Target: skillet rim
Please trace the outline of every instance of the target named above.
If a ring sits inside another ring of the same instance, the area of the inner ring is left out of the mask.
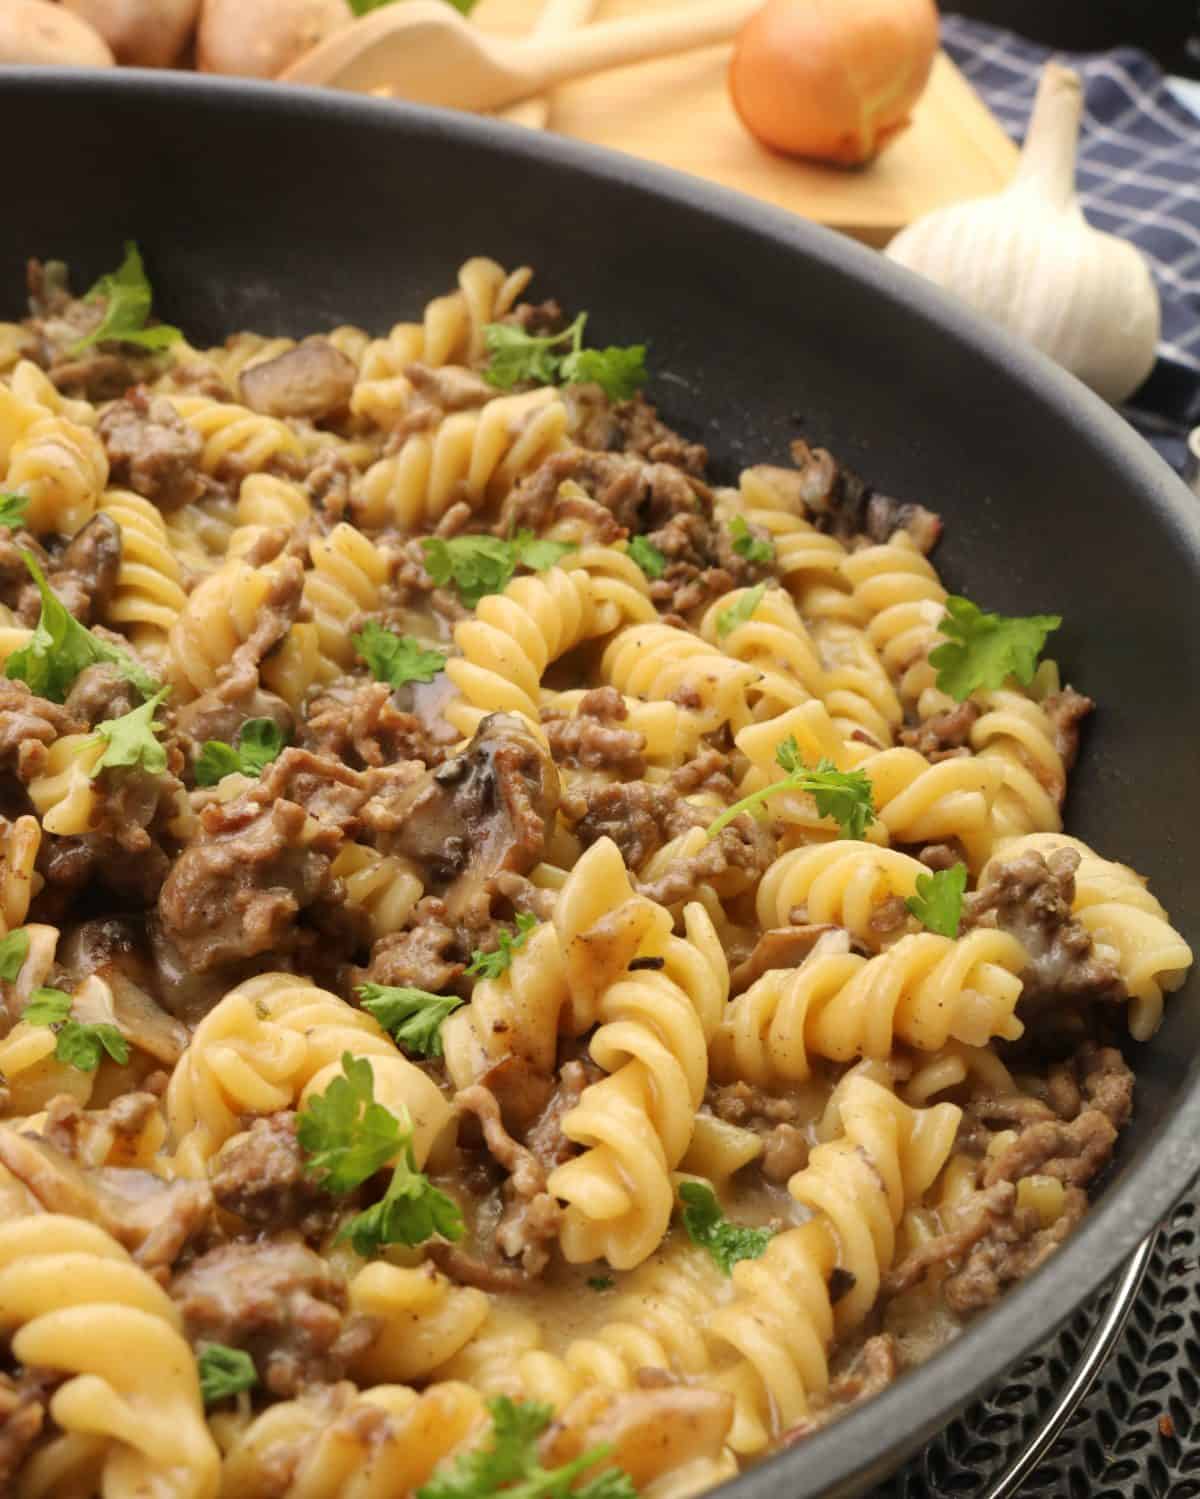
[[[739,192],[616,151],[478,116],[312,87],[144,69],[84,69],[0,66],[0,90],[41,97],[65,90],[93,96],[98,106],[118,95],[175,111],[198,131],[206,108],[290,118],[299,134],[315,128],[323,116],[367,129],[455,141],[522,160],[535,170],[544,161],[738,227],[740,232],[826,266],[886,301],[903,304],[933,328],[938,338],[1001,370],[1088,442],[1171,543],[1188,554],[1191,569],[1200,585],[1200,508],[1185,485],[1119,414],[1054,363],[941,290],[857,242]],[[780,1450],[726,1486],[737,1499],[771,1499],[782,1489],[793,1499],[848,1499],[894,1471],[907,1457],[1044,1340],[1112,1277],[1140,1241],[1165,1217],[1194,1175],[1200,1123],[1200,1057],[1194,1058],[1174,1104],[1118,1181],[1111,1184],[1068,1240],[1035,1275],[1010,1290],[953,1342],[877,1396],[794,1448]]]

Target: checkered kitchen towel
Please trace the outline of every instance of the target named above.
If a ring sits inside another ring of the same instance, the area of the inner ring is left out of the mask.
[[[1023,139],[1042,64],[1056,54],[1081,73],[1087,93],[1078,174],[1081,203],[1090,224],[1135,243],[1149,257],[1163,301],[1163,330],[1158,366],[1125,413],[1177,467],[1183,464],[1181,433],[1200,422],[1200,119],[1174,97],[1154,59],[1130,47],[1099,54],[1059,54],[998,28],[954,15],[943,17],[943,45],[1015,140]]]

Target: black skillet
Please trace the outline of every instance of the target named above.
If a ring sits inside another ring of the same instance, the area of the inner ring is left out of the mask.
[[[591,335],[605,342],[649,341],[653,396],[668,421],[709,444],[723,477],[749,461],[784,461],[793,436],[824,444],[886,490],[941,511],[948,526],[937,560],[947,582],[989,608],[1009,613],[1062,612],[1066,622],[1053,643],[1071,681],[1100,700],[1068,808],[1070,829],[1146,873],[1192,943],[1200,942],[1200,700],[1200,522],[1196,501],[1124,422],[1068,377],[875,254],[749,199],[612,154],[485,121],[331,94],[159,73],[0,72],[0,139],[6,143],[0,238],[0,316],[20,316],[25,256],[68,258],[78,287],[118,262],[123,238],[138,238],[160,299],[157,311],[201,343],[241,328],[300,334],[348,321],[382,331],[446,288],[469,253],[538,267],[535,291],[592,314]],[[1196,983],[1169,999],[1164,1027],[1138,1054],[1137,1112],[1097,1206],[1066,1247],[951,1346],[871,1404],[739,1480],[741,1499],[856,1495],[883,1476],[1096,1290],[1160,1218],[1200,1163]]]

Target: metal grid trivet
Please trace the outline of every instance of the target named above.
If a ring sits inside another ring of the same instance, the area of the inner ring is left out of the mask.
[[[954,1422],[874,1495],[872,1499],[1200,1499],[1200,1191],[1192,1191],[1155,1237],[1140,1248],[1121,1274],[1058,1335],[1012,1371],[1006,1380]]]

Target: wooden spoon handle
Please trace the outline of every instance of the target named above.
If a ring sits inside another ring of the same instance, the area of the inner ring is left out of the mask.
[[[598,0],[546,0],[530,34],[534,37],[544,38],[567,34],[588,22],[594,13]],[[549,95],[540,95],[512,106],[502,111],[502,117],[510,122],[522,124],[531,129],[545,129],[549,118],[551,103]]]
[[[746,20],[761,7],[762,0],[689,0],[672,10],[652,15],[585,28],[571,35],[544,38],[534,37],[520,46],[522,65],[541,76],[544,88],[601,70],[726,41],[736,34]]]

